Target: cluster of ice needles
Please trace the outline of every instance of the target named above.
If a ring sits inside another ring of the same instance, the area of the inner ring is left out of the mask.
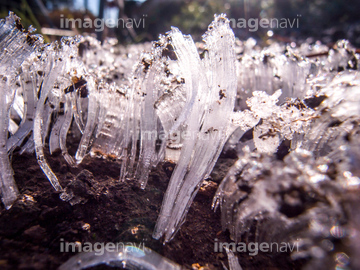
[[[203,37],[203,43],[198,44],[175,28],[151,44],[134,45],[123,49],[110,39],[102,44],[90,37],[63,38],[60,42],[44,44],[41,36],[32,34],[22,28],[18,17],[11,13],[0,25],[0,151],[1,199],[6,208],[10,208],[19,195],[9,159],[14,150],[30,153],[35,152],[38,163],[55,190],[59,191],[63,200],[76,203],[74,195],[63,187],[47,162],[44,148],[48,146],[50,154],[60,150],[69,166],[80,164],[86,155],[114,157],[119,162],[120,180],[134,179],[145,189],[150,172],[158,163],[169,160],[176,164],[165,195],[153,236],[168,243],[179,229],[203,181],[209,177],[222,151],[236,151],[239,158],[221,183],[214,199],[214,207],[221,206],[223,227],[237,240],[250,237],[254,219],[261,223],[254,238],[289,236],[289,242],[301,239],[325,239],[333,227],[351,222],[344,215],[341,194],[359,189],[359,165],[360,75],[358,68],[359,56],[348,41],[340,41],[332,48],[316,43],[312,45],[305,43],[296,48],[275,43],[261,50],[252,38],[244,42],[236,40],[225,15],[216,16]],[[294,259],[306,257],[325,258],[328,251],[317,240],[293,255]],[[75,156],[68,154],[66,142],[70,129],[80,133],[81,137]],[[103,261],[114,261],[118,255],[107,254]],[[324,255],[315,254],[314,245],[324,250]],[[230,251],[233,265],[239,265]],[[308,227],[309,222],[317,222],[315,227]],[[326,217],[318,213],[328,213]]]

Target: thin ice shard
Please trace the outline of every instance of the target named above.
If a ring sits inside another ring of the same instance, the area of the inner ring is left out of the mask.
[[[66,145],[66,138],[71,125],[71,123],[73,116],[73,112],[71,104],[71,99],[70,95],[65,95],[65,105],[64,109],[65,113],[63,124],[60,129],[59,140],[59,142],[60,148],[65,159],[69,165],[74,166],[75,166],[76,163],[74,158],[68,153]]]
[[[8,131],[9,111],[8,112],[9,106],[6,100],[8,96],[4,95],[0,95],[0,142],[0,161],[1,181],[0,185],[1,195],[2,200],[6,208],[9,209],[19,194],[17,187],[13,178],[13,172],[9,161],[8,156],[6,145],[6,140]],[[7,77],[3,76],[0,83],[1,89],[6,91],[10,91]]]
[[[78,147],[75,157],[77,164],[81,163],[83,159],[88,152],[92,137],[95,131],[97,123],[97,119],[99,111],[98,96],[99,94],[96,87],[94,79],[90,76],[87,81],[87,89],[89,90],[88,99],[88,108],[87,119],[81,140]]]
[[[24,114],[20,124],[15,134],[12,135],[7,141],[7,149],[9,152],[13,151],[16,147],[20,147],[24,140],[32,130],[33,125],[33,121],[36,108],[37,96],[35,92],[36,90],[34,78],[29,71],[29,67],[28,63],[24,63],[22,68],[24,72],[20,76],[20,80],[22,88],[23,99],[24,107],[25,114]]]
[[[169,132],[171,135],[187,118],[187,131],[191,134],[197,134],[200,127],[204,104],[200,102],[202,100],[196,96],[201,96],[206,89],[201,88],[206,86],[203,80],[204,77],[197,78],[196,74],[187,67],[193,67],[196,72],[202,70],[199,56],[194,43],[189,36],[184,37],[178,29],[173,28],[169,35],[171,42],[171,44],[174,48],[183,76],[185,82],[184,87],[187,99],[183,110],[174,125]],[[177,165],[173,173],[168,187],[163,200],[163,204],[160,215],[157,222],[153,236],[158,239],[168,229],[168,225],[178,192],[184,178],[188,164],[191,158],[196,141],[190,137],[191,138],[184,139],[183,147],[181,150],[181,155]]]
[[[184,38],[176,28],[169,34],[178,59],[187,65],[187,69],[183,70],[185,81],[184,87],[189,87],[187,95],[188,101],[184,107],[184,111],[174,129],[182,123],[183,119],[187,118],[187,127],[185,131],[192,135],[196,134],[195,138],[185,138],[183,144],[179,161],[171,178],[163,203],[159,218],[153,235],[156,239],[165,234],[165,242],[170,240],[183,223],[188,210],[202,182],[210,173],[218,157],[229,134],[231,119],[230,115],[234,107],[236,87],[236,81],[234,36],[229,26],[229,21],[222,15],[215,18],[204,38],[209,54],[201,61],[198,55],[194,50],[195,46],[188,37]],[[195,64],[187,64],[196,60]],[[187,111],[188,105],[192,108]],[[187,58],[193,53],[191,59]],[[193,67],[191,71],[188,66]]]
[[[62,72],[63,64],[57,57],[49,53],[49,59],[48,65],[45,72],[49,73],[47,78],[43,81],[41,89],[41,96],[38,102],[35,114],[34,125],[34,133],[35,151],[38,162],[41,168],[55,189],[56,190],[62,190],[57,178],[50,168],[45,159],[45,156],[43,150],[43,140],[42,131],[43,127],[42,122],[44,111],[45,102],[58,74]]]
[[[157,134],[153,137],[152,131],[157,131],[158,119],[155,112],[154,104],[158,97],[158,89],[157,85],[156,74],[159,73],[159,68],[156,62],[160,59],[153,59],[147,75],[147,82],[154,82],[153,84],[149,83],[143,85],[141,89],[145,95],[142,101],[143,105],[141,109],[140,128],[140,149],[139,159],[137,167],[136,175],[141,187],[145,189],[146,183],[147,184],[149,172],[156,163],[157,159],[158,160],[155,149],[156,147]]]
[[[228,257],[229,269],[230,270],[242,270],[242,268],[240,264],[239,263],[238,259],[235,255],[232,250],[231,250],[227,247],[225,247],[226,252]]]

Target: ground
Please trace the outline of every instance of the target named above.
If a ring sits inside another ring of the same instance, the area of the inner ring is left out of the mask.
[[[35,155],[20,155],[15,152],[11,159],[16,182],[22,195],[15,203],[9,211],[0,206],[0,269],[55,269],[76,253],[60,252],[60,241],[75,242],[130,242],[141,243],[188,269],[223,269],[222,263],[227,264],[226,253],[214,253],[214,240],[232,242],[227,232],[222,232],[219,209],[215,214],[211,209],[212,200],[219,182],[236,159],[232,153],[222,154],[207,184],[201,188],[192,205],[185,222],[173,240],[165,245],[151,237],[160,209],[161,204],[174,164],[167,162],[160,164],[151,172],[146,190],[140,189],[135,181],[119,182],[119,164],[112,160],[86,157],[81,165],[76,168],[69,167],[60,154],[47,155],[48,161],[61,182],[62,186],[72,190],[78,200],[78,204],[72,205],[61,200],[58,193],[54,190],[36,162]],[[288,254],[279,254],[261,254],[252,257],[247,254],[239,254],[239,261],[244,269],[299,269],[289,258]],[[103,266],[92,269],[108,269]]]

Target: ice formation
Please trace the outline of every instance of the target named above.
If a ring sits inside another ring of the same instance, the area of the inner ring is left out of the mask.
[[[349,221],[344,215],[341,195],[359,189],[359,110],[360,75],[358,69],[359,56],[348,41],[340,41],[332,48],[316,43],[312,45],[305,43],[298,47],[273,44],[261,50],[253,39],[242,42],[235,39],[225,15],[216,16],[203,37],[202,52],[192,39],[175,28],[153,43],[121,47],[112,39],[101,44],[91,37],[64,38],[58,43],[44,44],[41,37],[33,35],[23,30],[16,15],[10,14],[0,25],[0,63],[2,91],[0,111],[2,120],[0,127],[1,198],[6,208],[10,208],[19,193],[13,178],[9,158],[15,149],[25,152],[35,152],[39,165],[55,189],[61,193],[61,198],[75,205],[79,201],[75,195],[62,186],[46,161],[44,147],[49,147],[50,154],[60,150],[69,166],[77,166],[87,154],[94,156],[107,156],[119,162],[120,180],[134,179],[145,189],[151,169],[166,159],[176,163],[163,202],[153,236],[169,242],[182,224],[192,202],[204,180],[209,176],[223,148],[237,150],[238,160],[218,187],[213,206],[221,208],[223,228],[229,230],[235,240],[246,238],[302,240],[302,251],[292,255],[294,259],[307,256],[315,258],[313,267],[319,262],[319,251],[325,259],[327,252],[321,243],[334,227],[348,226]],[[81,137],[75,156],[71,156],[67,150],[66,140],[69,130],[79,133]],[[106,254],[104,261],[113,259],[114,254]],[[253,234],[254,222],[257,229]]]
[[[24,114],[24,109],[20,106],[23,104],[18,104],[15,102],[17,95],[18,82],[17,81],[20,66],[30,55],[34,51],[36,46],[41,42],[39,37],[29,35],[29,33],[24,33],[19,25],[19,19],[11,15],[7,19],[0,22],[0,33],[1,39],[0,44],[1,50],[0,57],[1,61],[0,70],[2,94],[0,96],[0,117],[1,121],[0,128],[0,141],[1,145],[0,150],[0,162],[1,180],[0,187],[2,200],[6,208],[9,208],[17,197],[19,193],[13,177],[13,173],[11,167],[8,156],[8,150],[7,146],[8,140],[8,132],[14,132],[17,128],[17,126],[13,119],[10,118],[10,111],[14,110],[15,111]]]
[[[228,257],[229,269],[230,270],[242,270],[242,268],[240,264],[239,263],[238,259],[233,252],[233,251],[226,247],[225,248]],[[227,270],[226,266],[223,265],[223,268],[226,270]]]
[[[299,245],[299,250],[292,253],[292,259],[310,259],[304,269],[343,267],[347,267],[349,263],[331,259],[342,255],[339,239],[350,241],[351,236],[344,233],[353,230],[352,225],[357,218],[350,215],[348,209],[354,207],[350,201],[359,189],[360,181],[358,168],[359,130],[360,116],[358,94],[360,88],[358,66],[358,56],[347,42],[340,41],[323,61],[303,59],[313,66],[308,71],[307,79],[303,82],[302,91],[293,93],[287,92],[288,97],[278,106],[279,90],[268,93],[251,90],[253,97],[247,98],[246,109],[235,113],[234,123],[238,128],[229,140],[227,147],[237,147],[239,158],[218,187],[213,203],[215,209],[220,206],[221,210],[223,230],[228,229],[234,241],[251,242],[279,242],[286,241]],[[301,48],[295,53],[299,55],[308,53]],[[350,251],[346,256],[355,256],[357,251]],[[251,136],[243,135],[245,131],[251,131]],[[256,53],[255,59],[265,52]],[[352,266],[357,269],[358,263],[354,262]],[[282,80],[289,79],[283,76]]]
[[[75,270],[79,270],[88,268],[103,264],[108,265],[112,267],[120,267],[128,269],[158,270],[182,270],[181,266],[161,256],[155,252],[150,249],[146,248],[137,248],[133,246],[124,246],[121,250],[115,251],[106,251],[102,254],[98,254],[95,252],[85,252],[77,255],[71,258],[66,262],[59,267],[59,270],[66,270],[70,269]]]
[[[183,35],[178,29],[174,28],[150,47],[150,52],[144,52],[139,55],[141,59],[132,72],[125,67],[124,73],[133,74],[121,81],[114,67],[119,66],[119,59],[114,57],[114,50],[111,41],[102,46],[96,41],[90,38],[63,38],[61,43],[44,44],[36,43],[23,61],[18,63],[22,71],[18,74],[8,73],[13,84],[20,80],[20,87],[17,91],[13,90],[14,97],[8,107],[15,111],[16,115],[5,128],[11,131],[11,137],[5,138],[8,154],[17,147],[21,147],[21,151],[35,151],[40,166],[55,189],[62,192],[61,198],[74,203],[76,199],[62,188],[56,176],[48,165],[44,153],[44,146],[49,133],[48,145],[50,153],[60,150],[68,163],[72,166],[79,164],[87,153],[113,156],[121,162],[120,179],[136,178],[142,188],[145,188],[150,170],[165,158],[176,161],[177,165],[171,178],[154,234],[154,238],[160,238],[165,232],[165,241],[169,240],[180,227],[191,204],[203,180],[210,174],[231,130],[231,118],[234,106],[236,91],[235,39],[225,15],[220,15],[215,18],[204,38],[206,50],[202,60],[191,37]],[[76,127],[82,134],[75,157],[70,156],[66,147],[66,138],[73,119]],[[10,185],[4,184],[2,189],[4,194],[3,200],[7,208],[16,199],[16,193],[8,200],[5,195],[6,189]],[[9,28],[16,28],[16,16],[12,14],[5,20]],[[3,43],[3,47],[17,46],[21,48],[22,44],[15,38]],[[3,177],[7,176],[12,184],[12,189],[17,190],[11,175],[3,170]],[[5,68],[8,64],[4,58],[1,63]],[[77,56],[81,48],[82,59]],[[141,148],[136,148],[139,139]]]
[[[181,153],[167,189],[158,221],[155,228],[154,237],[159,239],[165,232],[165,241],[169,241],[184,221],[185,216],[202,182],[211,172],[227,138],[231,127],[231,117],[234,107],[236,91],[235,46],[235,39],[227,20],[221,16],[216,18],[203,38],[208,52],[201,61],[194,43],[190,37],[184,37],[177,29],[173,29],[169,34],[170,39],[177,56],[181,70],[188,70],[183,74],[185,82],[190,82],[184,85],[184,91],[187,98],[183,111],[177,118],[175,124],[169,132],[180,128],[182,136],[187,135],[182,141]],[[186,68],[191,66],[194,70]]]

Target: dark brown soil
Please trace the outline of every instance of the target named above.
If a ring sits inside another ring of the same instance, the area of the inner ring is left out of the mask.
[[[234,156],[224,155],[220,158],[207,185],[201,188],[189,212],[185,223],[172,241],[165,245],[151,237],[161,205],[162,199],[174,166],[170,163],[162,163],[150,174],[149,182],[145,190],[141,190],[134,181],[119,182],[119,164],[109,160],[86,157],[78,168],[69,167],[60,154],[48,156],[48,161],[61,182],[62,186],[72,190],[81,201],[73,206],[59,198],[59,193],[55,192],[37,164],[35,155],[19,155],[15,153],[12,159],[16,182],[22,195],[8,212],[0,205],[0,269],[55,269],[76,253],[60,253],[61,240],[69,242],[128,242],[143,243],[160,254],[190,269],[223,269],[222,263],[227,264],[226,253],[214,253],[214,239],[231,242],[227,233],[221,231],[220,212],[214,213],[210,208],[218,183],[234,161]],[[252,257],[247,254],[239,254],[239,261],[244,269],[297,269],[289,259],[287,254],[277,255],[262,254]]]

